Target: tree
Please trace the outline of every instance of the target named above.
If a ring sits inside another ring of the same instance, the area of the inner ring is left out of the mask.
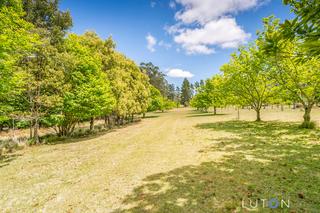
[[[61,44],[65,35],[67,31],[72,25],[72,19],[69,11],[63,12],[59,10],[59,0],[22,0],[23,4],[23,9],[25,12],[24,19],[33,24],[37,28],[45,29],[47,33],[46,37],[50,37],[50,44]]]
[[[90,129],[93,130],[94,118],[111,112],[114,104],[114,100],[106,74],[102,70],[102,60],[100,55],[96,50],[97,47],[96,38],[93,34],[88,33],[81,36],[70,34],[65,42],[65,48],[67,52],[65,56],[68,60],[67,65],[65,68],[65,84],[67,87],[63,95],[63,103],[60,107],[56,109],[56,113],[51,116],[56,120],[58,135],[70,135],[73,131],[77,122],[90,119]]]
[[[192,98],[191,102],[190,100],[190,105],[198,110],[205,111],[203,112],[208,112],[209,107],[210,108],[212,100],[210,99],[209,94],[203,91],[204,92],[200,91]]]
[[[267,103],[269,98],[271,97],[273,93],[274,83],[268,74],[269,67],[268,62],[263,55],[255,45],[251,45],[250,47],[246,48],[243,47],[239,49],[239,54],[232,54],[230,63],[226,64],[221,67],[221,71],[223,71],[229,91],[236,97],[237,102],[242,104],[244,103],[250,105],[256,112],[256,121],[261,121],[260,112],[263,104]]]
[[[183,81],[181,88],[181,105],[182,103],[185,107],[188,106],[190,101],[192,97],[192,91],[190,83],[186,77]]]
[[[176,93],[175,89],[175,85],[173,84],[168,84],[168,87],[167,91],[168,89],[168,94],[167,98],[170,100],[174,101],[175,99]]]
[[[37,51],[34,51],[32,56],[23,58],[22,62],[25,75],[23,79],[24,85],[23,83],[24,92],[18,97],[16,97],[19,103],[19,107],[22,111],[27,112],[25,118],[30,121],[30,136],[37,145],[40,141],[39,136],[39,125],[41,120],[48,116],[57,105],[59,105],[62,100],[61,96],[58,94],[62,94],[65,86],[63,83],[64,79],[63,67],[61,63],[62,58],[57,49],[46,40],[42,40],[41,44],[37,46]]]
[[[216,111],[218,107],[225,105],[226,93],[224,86],[224,80],[222,76],[220,75],[216,75],[206,81],[204,87],[207,94],[208,92],[209,97],[211,101],[211,105],[214,109],[214,115],[216,115],[217,111]]]
[[[139,114],[147,112],[149,98],[150,94],[150,88],[149,79],[147,75],[142,71],[139,68],[132,60],[130,60],[120,53],[114,52],[111,57],[108,67],[106,71],[109,81],[110,80],[113,93],[116,99],[116,104],[114,109],[114,113],[118,124],[122,124],[124,119],[128,117],[134,118],[133,117],[134,114]]]
[[[150,101],[148,107],[148,111],[151,112],[159,110],[164,110],[164,100],[159,90],[153,86],[151,86],[150,89],[151,92],[150,97]]]
[[[291,10],[296,14],[295,18],[291,20],[286,20],[281,26],[281,33],[282,37],[292,40],[295,40],[297,43],[297,45],[301,45],[301,47],[305,49],[305,54],[315,57],[319,57],[320,53],[320,2],[317,0],[283,0],[284,3],[291,6]]]
[[[218,75],[216,75],[211,78],[206,80],[204,84],[200,86],[200,83],[195,95],[192,99],[191,102],[191,106],[195,107],[200,110],[207,112],[210,107],[214,107],[214,112],[215,116],[217,112],[217,108],[223,106],[225,103],[225,99],[226,93],[224,90],[223,80],[222,76]]]
[[[302,126],[308,128],[314,126],[311,122],[310,113],[317,100],[318,95],[320,91],[320,78],[319,60],[315,57],[309,57],[306,59],[307,50],[299,45],[299,41],[293,40],[291,41],[280,37],[281,32],[279,23],[280,21],[272,16],[264,19],[264,31],[259,34],[258,43],[262,51],[269,54],[269,57],[274,66],[271,73],[273,77],[279,85],[291,95],[293,99],[298,100],[303,105],[305,112],[303,117],[304,119]]]
[[[20,68],[19,63],[22,58],[29,56],[36,50],[35,44],[39,44],[39,36],[35,33],[31,33],[34,29],[33,25],[23,20],[22,6],[20,1],[6,0],[8,1],[1,1],[0,6],[0,126],[11,117],[15,117],[22,113],[16,108],[16,97],[22,94],[24,90],[24,78],[26,74],[23,69]]]
[[[144,71],[148,76],[150,80],[150,84],[154,86],[156,88],[161,92],[162,96],[166,97],[171,94],[168,94],[168,83],[166,79],[165,78],[165,74],[160,71],[159,67],[155,66],[151,62],[147,63],[141,63],[140,65],[140,69]]]
[[[311,120],[310,113],[317,100],[318,95],[320,92],[320,63],[317,57],[311,57],[306,58],[307,50],[299,45],[299,41],[283,39],[279,35],[281,32],[278,19],[274,19],[274,17],[271,17],[264,19],[264,31],[259,34],[258,43],[262,51],[269,55],[271,61],[274,66],[271,73],[278,85],[292,96],[292,99],[298,100],[303,106],[305,112],[303,117],[304,121],[302,127],[308,128],[314,126]]]

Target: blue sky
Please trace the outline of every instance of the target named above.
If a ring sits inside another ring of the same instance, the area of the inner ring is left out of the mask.
[[[80,35],[89,30],[94,31],[104,39],[111,35],[117,44],[117,49],[137,63],[150,61],[161,68],[164,73],[168,73],[168,82],[180,85],[184,76],[190,77],[192,82],[207,78],[218,72],[221,65],[228,62],[230,54],[235,51],[237,46],[249,42],[255,38],[255,34],[262,26],[262,18],[273,14],[282,20],[291,17],[290,8],[283,5],[280,0],[162,0],[93,0],[87,1],[61,0],[60,5],[62,10],[70,10],[73,18],[74,25],[71,31]]]

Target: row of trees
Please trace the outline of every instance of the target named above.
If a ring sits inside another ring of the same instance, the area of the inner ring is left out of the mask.
[[[228,104],[226,97],[226,91],[224,87],[223,77],[220,75],[216,75],[202,83],[197,87],[195,96],[192,98],[191,102],[191,106],[197,108],[197,110],[202,110],[200,111],[208,112],[209,107],[213,107],[214,111],[214,115],[215,114],[217,113],[217,109],[218,107],[222,107]]]
[[[141,63],[140,68],[146,72],[150,79],[150,83],[159,91],[159,93],[155,92],[152,93],[154,97],[159,97],[154,99],[154,104],[155,103],[154,107],[159,106],[158,109],[164,108],[169,105],[173,105],[180,106],[178,105],[189,106],[190,102],[195,93],[195,90],[199,87],[205,83],[202,81],[193,83],[192,85],[186,77],[183,81],[181,87],[177,87],[173,84],[169,84],[165,78],[165,74],[160,71],[159,67],[155,66],[151,63]]]
[[[15,122],[30,128],[30,138],[36,143],[40,143],[39,130],[39,125],[53,127],[59,136],[68,136],[73,132],[77,123],[84,121],[90,121],[90,130],[94,128],[94,118],[104,118],[106,127],[115,124],[121,125],[126,121],[132,121],[135,114],[144,114],[148,111],[163,110],[175,107],[175,94],[171,94],[170,88],[159,70],[151,74],[144,63],[139,67],[134,62],[115,50],[115,44],[111,38],[103,40],[93,32],[88,32],[82,35],[70,34],[66,36],[68,30],[72,25],[72,20],[69,12],[61,12],[58,8],[58,1],[28,0],[3,0],[0,4],[0,124],[1,128],[5,125],[14,127]],[[165,88],[159,87],[159,82],[155,81],[154,75],[160,75],[161,81],[165,83]]]
[[[291,5],[297,17],[292,20],[287,20],[283,23],[278,19],[272,16],[263,19],[264,27],[263,31],[258,32],[256,40],[246,46],[240,47],[237,52],[232,54],[230,62],[221,67],[222,73],[207,80],[204,85],[200,86],[195,96],[192,101],[192,106],[206,111],[210,107],[217,107],[232,104],[243,106],[248,105],[256,111],[256,120],[261,121],[260,112],[262,107],[268,104],[300,103],[304,109],[303,124],[301,126],[307,128],[315,126],[311,121],[310,113],[313,107],[319,101],[320,91],[320,65],[319,54],[320,28],[319,15],[317,12],[320,8],[319,2],[315,1],[311,4],[310,1],[293,1],[283,1]]]

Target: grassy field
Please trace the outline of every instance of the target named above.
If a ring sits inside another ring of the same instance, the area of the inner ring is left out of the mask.
[[[19,151],[1,160],[0,165],[0,212],[162,212],[248,212],[248,209],[242,208],[242,201],[254,200],[259,199],[259,212],[275,212],[268,208],[262,208],[260,200],[273,198],[290,200],[290,208],[276,209],[280,212],[318,212],[320,208],[320,130],[305,130],[297,128],[304,112],[298,110],[287,109],[283,112],[276,108],[262,111],[262,123],[251,122],[255,119],[255,113],[251,110],[240,110],[240,121],[236,120],[237,112],[233,109],[218,110],[218,115],[196,112],[189,109],[180,109],[165,113],[153,113],[139,123],[92,138],[67,141],[61,144],[32,147]],[[320,119],[320,109],[314,109],[312,117],[319,125]]]

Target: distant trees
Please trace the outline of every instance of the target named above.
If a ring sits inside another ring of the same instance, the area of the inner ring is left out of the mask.
[[[197,87],[195,95],[190,102],[191,106],[203,111],[207,112],[210,107],[213,107],[215,115],[217,112],[217,108],[220,107],[224,106],[226,104],[225,100],[226,100],[225,94],[226,94],[224,87],[223,77],[220,75],[214,75],[213,77],[198,85],[196,83]]]
[[[181,88],[180,103],[186,107],[187,106],[189,106],[189,103],[192,97],[193,93],[193,91],[190,83],[186,77],[183,81]]]
[[[155,66],[150,62],[148,63],[141,63],[140,66],[141,71],[147,74],[149,78],[149,83],[152,85],[151,90],[151,98],[150,103],[148,109],[148,111],[155,111],[159,110],[163,111],[169,109],[171,109],[175,107],[179,101],[179,91],[176,90],[174,84],[169,84],[165,78],[165,74],[160,71],[159,67]],[[155,91],[158,90],[159,92]]]
[[[165,78],[165,74],[160,71],[160,68],[154,65],[150,62],[148,63],[141,63],[140,65],[140,69],[142,70],[148,75],[150,84],[154,86],[155,88],[159,90],[162,95],[162,96],[166,97],[169,96],[169,85],[166,79]]]

